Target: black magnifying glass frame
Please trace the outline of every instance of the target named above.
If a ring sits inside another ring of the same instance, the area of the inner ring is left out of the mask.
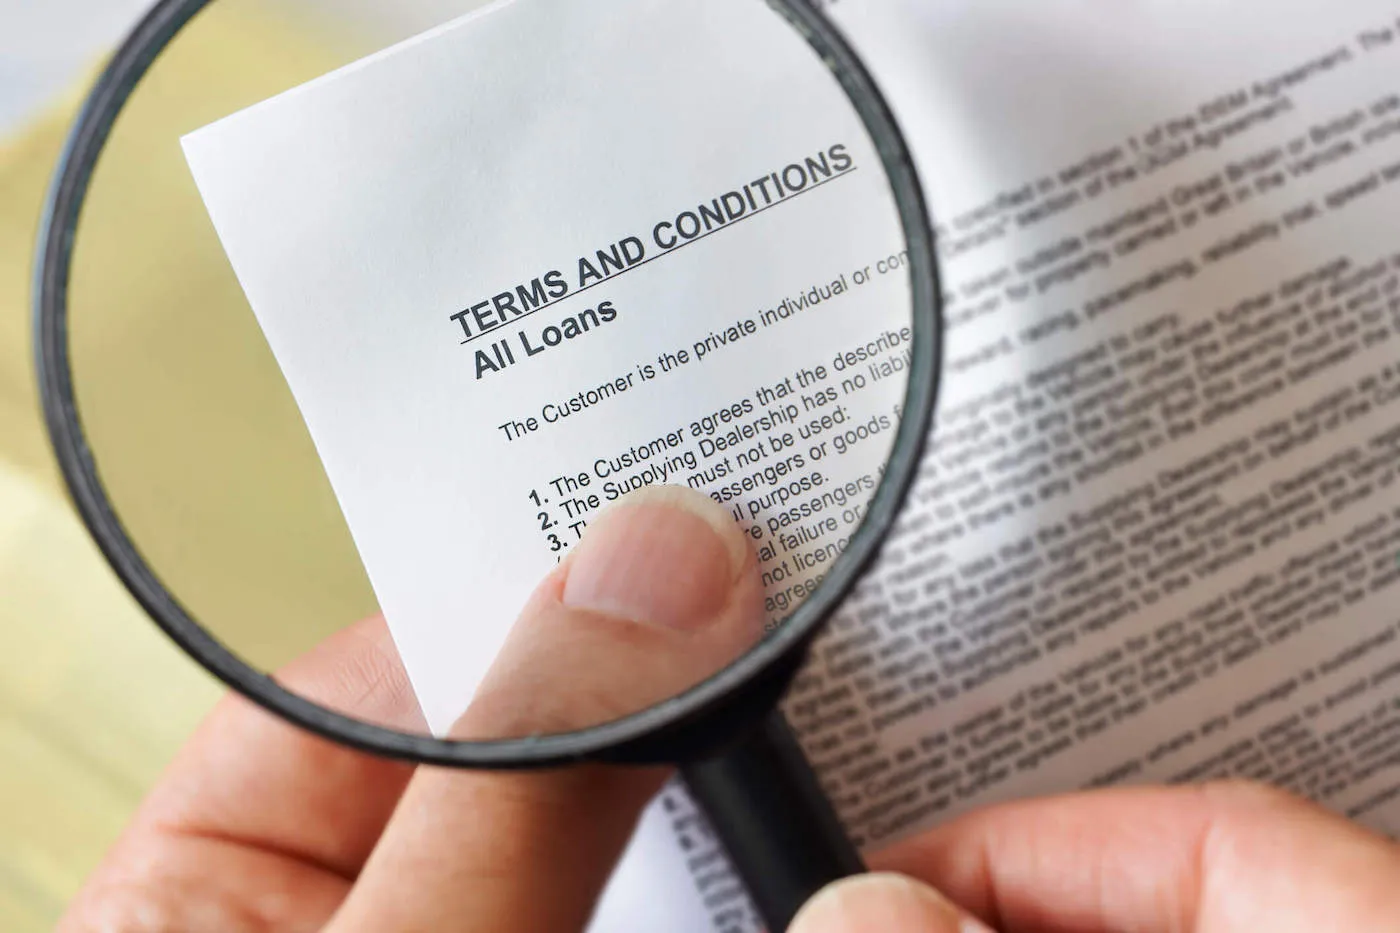
[[[272,713],[323,738],[375,755],[440,766],[494,769],[532,769],[595,761],[635,764],[667,764],[693,760],[728,742],[773,710],[800,667],[813,640],[879,553],[917,474],[941,387],[942,295],[933,231],[913,159],[889,105],[855,52],[811,0],[766,0],[801,34],[843,87],[875,144],[895,198],[908,248],[913,304],[912,359],[906,396],[891,458],[862,525],[814,593],[761,643],[727,668],[679,696],[625,718],[572,733],[483,742],[452,741],[397,732],[323,708],[295,694],[246,663],[201,626],[155,574],[117,516],[85,434],[75,392],[69,344],[69,286],[79,223],[96,165],[128,100],[159,56],[210,0],[159,0],[120,46],[87,98],[66,140],[47,199],[39,232],[34,285],[34,348],[43,410],[55,454],[76,509],[110,566],[140,605],[170,638],[221,682]]]

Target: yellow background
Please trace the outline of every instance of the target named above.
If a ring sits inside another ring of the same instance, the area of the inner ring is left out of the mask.
[[[78,239],[72,301],[74,365],[81,409],[105,479],[134,538],[180,599],[234,649],[269,671],[338,626],[371,612],[374,603],[305,432],[208,223],[178,149],[178,135],[340,64],[363,51],[354,41],[239,1],[216,4],[162,62],[135,99],[99,169]],[[48,930],[180,744],[222,690],[149,622],[107,569],[68,504],[42,428],[30,354],[30,269],[42,197],[77,101],[17,138],[0,142],[0,931]]]

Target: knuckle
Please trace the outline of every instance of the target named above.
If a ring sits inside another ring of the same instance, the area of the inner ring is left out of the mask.
[[[1278,787],[1258,780],[1234,778],[1215,781],[1203,785],[1201,789],[1210,804],[1215,808],[1228,811],[1244,809],[1265,809],[1294,808],[1306,805],[1306,801]]]

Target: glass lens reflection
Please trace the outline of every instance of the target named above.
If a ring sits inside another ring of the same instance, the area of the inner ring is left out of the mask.
[[[79,236],[72,301],[74,367],[85,425],[111,496],[145,557],[197,619],[239,656],[315,702],[374,724],[476,740],[586,729],[676,696],[725,668],[789,616],[825,577],[859,527],[891,453],[907,384],[913,318],[903,229],[876,151],[851,103],[799,34],[757,0],[728,0],[691,11],[639,0],[580,45],[558,48],[550,69],[487,79],[481,69],[512,35],[568,33],[556,9],[547,23],[525,2],[437,33],[352,72],[239,116],[190,147],[203,199],[180,152],[183,135],[352,60],[366,50],[339,21],[275,19],[253,4],[219,3],[180,37],[136,94],[101,162]],[[235,224],[198,156],[236,144],[277,155],[254,172],[221,168],[242,185]],[[713,60],[705,72],[680,73],[670,63],[706,36]],[[405,105],[476,81],[482,93],[453,96],[450,110]],[[278,114],[295,116],[296,146],[267,149]],[[357,109],[337,115],[336,89],[349,87]],[[375,86],[414,91],[373,102]],[[368,243],[393,261],[363,263]]]

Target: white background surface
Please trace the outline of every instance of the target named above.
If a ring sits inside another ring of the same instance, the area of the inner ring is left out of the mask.
[[[0,137],[12,131],[48,101],[61,94],[94,58],[115,41],[144,9],[150,0],[0,0]]]
[[[154,0],[0,0],[0,137],[10,134],[67,89],[96,61],[117,42]],[[382,23],[404,34],[434,25],[480,4],[475,0],[272,0],[327,8],[374,23]]]

